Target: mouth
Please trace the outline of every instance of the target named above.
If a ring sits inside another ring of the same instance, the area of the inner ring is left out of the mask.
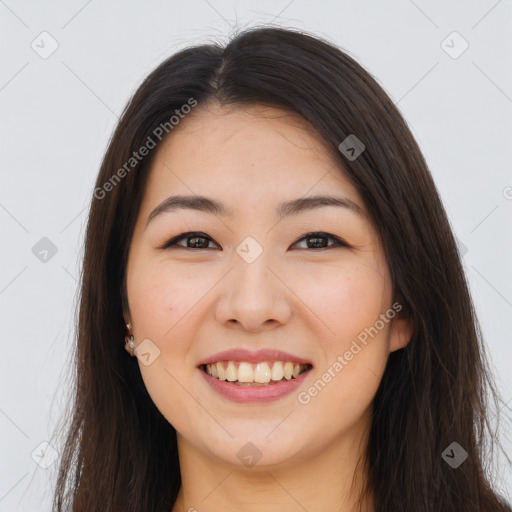
[[[281,382],[293,380],[297,378],[301,375],[311,370],[314,367],[309,363],[304,364],[292,361],[264,361],[252,363],[245,361],[224,360],[198,366],[205,373],[216,380],[225,381],[235,386],[254,387],[262,387],[275,385]]]

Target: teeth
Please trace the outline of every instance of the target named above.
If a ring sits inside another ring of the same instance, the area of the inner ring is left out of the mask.
[[[239,384],[266,384],[283,380],[290,380],[299,376],[309,365],[303,365],[289,361],[285,362],[280,361],[270,362],[259,362],[254,365],[248,362],[239,362],[237,367],[234,361],[228,361],[226,368],[223,361],[206,365],[206,373],[220,380],[225,380]]]
[[[271,379],[275,381],[281,380],[284,376],[284,372],[282,362],[280,361],[276,361],[278,362],[275,362],[272,368],[272,370]]]
[[[237,380],[238,378],[238,373],[233,361],[229,361],[228,364],[226,371],[226,380],[233,382]]]
[[[254,375],[254,382],[261,383],[266,383],[270,382],[271,378],[271,371],[269,365],[265,362],[257,363],[255,368]]]
[[[218,378],[221,380],[226,380],[226,372],[222,364],[218,363],[212,365],[210,366],[215,366],[218,374]],[[209,365],[207,365],[207,369]],[[213,377],[213,373],[212,371],[212,375]]]
[[[250,364],[246,362],[241,362],[239,365],[238,372],[238,381],[241,382],[252,382],[255,380],[254,377],[254,372],[251,364]],[[230,361],[230,365],[234,363]]]

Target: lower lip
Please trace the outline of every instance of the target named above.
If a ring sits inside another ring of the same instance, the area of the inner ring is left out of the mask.
[[[239,403],[263,403],[273,401],[291,393],[305,380],[310,373],[311,369],[304,372],[296,378],[288,380],[281,381],[276,384],[270,384],[267,386],[241,386],[233,384],[229,381],[225,381],[212,377],[202,370],[199,370],[208,383],[216,392],[233,401]]]

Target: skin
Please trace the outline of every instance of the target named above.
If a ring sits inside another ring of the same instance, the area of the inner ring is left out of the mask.
[[[376,334],[308,404],[298,403],[297,394],[309,388],[351,345],[357,336],[391,308],[393,302],[391,278],[377,234],[370,222],[347,209],[329,205],[278,221],[275,210],[279,202],[319,194],[334,195],[351,199],[365,210],[363,201],[314,131],[299,117],[276,108],[228,106],[199,106],[173,130],[155,156],[130,248],[127,272],[128,309],[124,319],[131,324],[136,346],[148,337],[161,353],[149,366],[138,361],[145,385],[156,406],[177,431],[182,485],[174,511],[260,511],[263,502],[267,512],[355,510],[355,496],[366,476],[357,464],[366,447],[371,418],[371,403],[379,385],[390,352],[403,348],[410,341],[412,325],[398,314]],[[298,390],[274,402],[263,404],[236,404],[216,393],[206,383],[197,366],[200,360],[218,351],[239,347],[251,350],[275,347],[311,361],[314,367]],[[146,224],[150,212],[171,194],[200,194],[219,200],[235,211],[231,219],[189,209],[163,213]],[[235,250],[248,235],[262,246],[264,252],[249,265]],[[317,249],[302,236],[311,231],[320,231],[340,237],[351,247],[336,246],[330,238],[319,240],[331,248]],[[261,452],[261,459],[252,467],[243,466],[236,453],[249,441]],[[186,231],[201,231],[210,238],[202,241],[181,239],[180,246],[159,249],[170,238]],[[367,498],[364,510],[374,511],[372,497]]]

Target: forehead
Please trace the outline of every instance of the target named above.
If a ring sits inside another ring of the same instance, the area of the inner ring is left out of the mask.
[[[248,106],[211,104],[204,106],[199,106],[190,114],[184,117],[162,143],[152,164],[148,187],[148,192],[155,188],[177,188],[189,193],[206,192],[213,189],[220,191],[242,194],[256,194],[265,188],[269,197],[273,191],[289,191],[290,195],[297,196],[336,190],[357,198],[358,194],[346,176],[339,161],[335,160],[328,145],[314,129],[298,114],[278,108],[259,105]]]
[[[281,138],[280,144],[287,142],[301,149],[323,153],[328,152],[328,146],[310,124],[303,118],[293,111],[275,107],[262,105],[242,105],[238,104],[226,105],[220,105],[216,103],[211,103],[198,107],[183,119],[173,130],[167,141],[172,144],[172,139],[178,137],[194,140],[198,142],[207,140],[211,144],[229,144],[231,138],[236,135],[243,138],[260,139],[264,138],[269,142],[274,138],[276,143]]]

